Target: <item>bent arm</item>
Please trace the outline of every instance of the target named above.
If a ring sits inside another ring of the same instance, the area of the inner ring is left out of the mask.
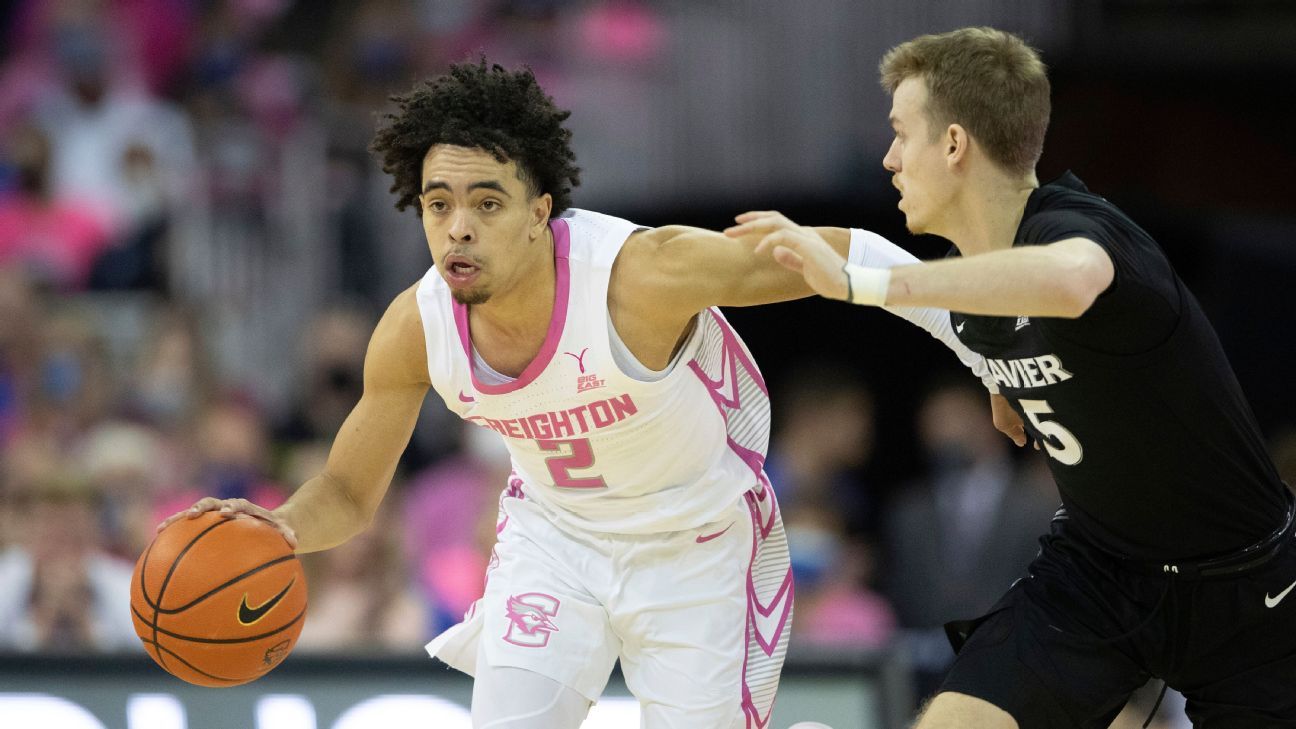
[[[996,316],[1029,316],[1075,318],[1083,314],[1114,279],[1114,266],[1109,255],[1097,244],[1085,238],[1073,238],[1049,244],[1008,249],[962,258],[937,261],[892,269],[885,301],[886,306],[935,307],[972,314]]]
[[[395,299],[374,331],[366,354],[363,395],[337,433],[323,472],[302,485],[285,504],[274,511],[296,533],[299,553],[322,550],[341,544],[369,526],[395,472],[400,455],[408,444],[429,385],[423,334],[413,286]]]

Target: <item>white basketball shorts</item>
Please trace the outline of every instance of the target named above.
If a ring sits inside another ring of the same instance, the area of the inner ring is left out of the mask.
[[[765,483],[736,501],[729,515],[699,529],[646,535],[573,534],[554,526],[545,509],[513,485],[501,499],[498,536],[483,595],[460,622],[427,644],[428,653],[471,675],[480,657],[490,665],[523,668],[552,678],[597,702],[618,657],[628,686],[640,702],[644,729],[725,728],[764,729],[768,724],[789,636],[793,598],[792,577],[783,527],[772,490]]]

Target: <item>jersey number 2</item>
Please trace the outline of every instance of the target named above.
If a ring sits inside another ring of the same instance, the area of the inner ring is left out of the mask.
[[[1067,429],[1055,420],[1041,418],[1054,413],[1046,400],[1034,400],[1022,399],[1018,402],[1034,427],[1043,437],[1042,442],[1049,455],[1065,465],[1076,465],[1083,459],[1083,447],[1075,436]]]
[[[575,477],[570,473],[575,470],[591,468],[594,464],[594,456],[589,439],[576,440],[536,440],[541,450],[557,453],[546,458],[546,464],[555,485],[561,488],[607,488],[603,476]]]

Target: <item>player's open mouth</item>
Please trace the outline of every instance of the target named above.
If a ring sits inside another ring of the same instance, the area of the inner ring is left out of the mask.
[[[451,256],[446,259],[444,267],[446,281],[453,286],[458,287],[472,285],[480,271],[479,267],[466,257],[456,256]]]

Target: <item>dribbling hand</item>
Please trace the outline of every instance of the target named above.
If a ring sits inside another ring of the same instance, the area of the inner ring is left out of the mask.
[[[760,235],[761,239],[753,252],[759,255],[771,250],[775,260],[782,265],[803,275],[807,284],[817,293],[827,298],[845,300],[849,293],[846,275],[843,270],[846,261],[813,229],[796,224],[777,211],[752,211],[736,216],[737,225],[727,228],[724,232],[727,236],[736,238],[748,235]]]
[[[217,499],[213,497],[206,497],[199,500],[190,508],[172,515],[159,524],[156,531],[160,532],[172,523],[185,518],[194,519],[204,512],[215,511],[230,518],[238,518],[244,516],[260,519],[275,526],[292,548],[296,549],[298,545],[294,530],[280,517],[272,512],[244,499]]]

